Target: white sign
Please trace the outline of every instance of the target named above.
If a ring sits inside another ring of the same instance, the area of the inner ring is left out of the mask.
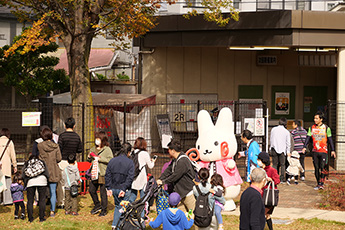
[[[168,144],[171,142],[172,136],[170,135],[163,134],[162,137],[162,148],[168,149]]]
[[[244,127],[245,131],[246,129],[250,131],[254,134],[255,128],[255,119],[253,118],[244,118]]]
[[[254,136],[264,136],[264,118],[256,118],[255,121],[255,131]]]
[[[22,126],[25,127],[36,126],[40,126],[40,118],[41,112],[22,112]]]

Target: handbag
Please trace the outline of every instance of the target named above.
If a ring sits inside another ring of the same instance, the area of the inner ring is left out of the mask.
[[[25,175],[30,178],[32,178],[37,176],[41,174],[45,171],[45,167],[43,162],[40,160],[36,159],[32,159],[30,160],[29,160],[27,165],[25,169],[24,170]]]
[[[68,184],[70,188],[70,191],[71,197],[77,197],[78,195],[78,185],[74,184],[75,185],[71,185],[68,173],[67,172],[67,168],[65,168],[65,172],[67,179]]]
[[[94,160],[93,165],[92,163],[91,176],[91,180],[98,180],[99,172],[99,165],[98,160]]]
[[[156,201],[156,208],[158,216],[159,214],[159,213],[168,208],[169,208],[169,200],[168,202],[169,194],[161,187],[158,193]]]
[[[279,197],[279,190],[275,188],[274,182],[272,181],[273,182],[269,182],[268,186],[265,190],[264,188],[263,197],[263,198],[265,206],[276,206],[278,205]]]

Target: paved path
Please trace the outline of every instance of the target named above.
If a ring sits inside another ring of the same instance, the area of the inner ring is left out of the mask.
[[[314,174],[314,170],[311,157],[306,157],[306,179],[304,182],[300,181],[298,185],[292,184],[291,185],[283,184],[277,185],[280,192],[279,199],[279,205],[275,209],[272,216],[274,222],[278,219],[288,219],[292,220],[300,218],[308,219],[315,218],[326,220],[332,220],[341,222],[345,222],[345,212],[337,211],[323,210],[319,208],[319,205],[322,200],[321,194],[317,191],[313,189],[316,185],[316,182]],[[223,214],[228,215],[240,215],[239,206],[235,211],[231,212],[223,212]]]

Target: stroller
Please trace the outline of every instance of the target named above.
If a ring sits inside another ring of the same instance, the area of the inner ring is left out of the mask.
[[[145,196],[140,199],[129,204],[125,207],[125,211],[121,216],[119,221],[117,225],[117,228],[125,230],[139,229],[144,230],[145,228],[145,224],[143,224],[142,213],[145,209],[145,214],[148,214],[149,210],[149,206],[152,205],[152,200],[153,202],[154,198],[158,193],[158,191],[161,186],[158,187],[156,182],[153,176],[150,176],[145,191]]]

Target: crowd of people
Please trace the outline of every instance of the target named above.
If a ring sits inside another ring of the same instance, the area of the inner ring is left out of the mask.
[[[40,131],[40,138],[34,141],[32,153],[24,165],[22,172],[18,172],[14,146],[10,138],[10,131],[4,127],[0,133],[0,165],[5,184],[8,189],[2,192],[2,205],[10,205],[14,203],[15,207],[14,218],[23,220],[27,217],[30,222],[34,221],[33,210],[34,203],[39,206],[39,222],[46,221],[46,204],[48,199],[50,207],[50,217],[54,218],[56,214],[56,208],[64,208],[66,215],[78,215],[78,185],[81,181],[77,161],[78,154],[83,153],[83,145],[79,136],[74,131],[76,121],[72,118],[68,118],[65,122],[66,131],[57,136],[48,126],[41,126]],[[328,154],[327,144],[331,149],[331,156],[336,157],[329,127],[323,124],[323,113],[317,112],[314,118],[315,124],[307,131],[302,128],[300,121],[294,120],[291,134],[286,128],[286,118],[281,118],[278,125],[272,129],[270,139],[270,154],[261,151],[250,130],[244,130],[240,138],[246,145],[246,152],[237,157],[246,157],[246,180],[251,185],[241,194],[240,207],[240,229],[264,229],[265,225],[271,230],[273,226],[271,216],[275,206],[265,206],[262,198],[263,189],[267,188],[267,182],[274,182],[275,189],[279,183],[298,184],[298,176],[303,181],[305,177],[304,159],[309,143],[313,143],[312,153],[317,185],[314,189],[322,189],[325,178],[325,167],[328,160]],[[95,133],[95,146],[90,149],[87,159],[92,165],[89,171],[89,192],[94,205],[90,212],[93,215],[105,216],[108,212],[108,197],[113,196],[115,205],[112,229],[116,229],[121,216],[122,200],[131,203],[140,198],[144,197],[147,184],[147,168],[152,169],[155,165],[156,158],[151,158],[147,148],[147,141],[139,136],[135,141],[133,146],[129,143],[123,143],[120,151],[114,154],[109,146],[107,133],[101,131]],[[225,229],[221,213],[225,204],[225,189],[222,176],[218,174],[210,175],[209,168],[202,168],[197,171],[189,158],[182,151],[180,143],[173,139],[168,145],[168,152],[171,159],[164,167],[161,175],[156,181],[158,186],[162,185],[169,193],[169,207],[159,214],[157,218],[145,221],[154,229],[163,224],[163,229],[188,229],[194,224],[198,230],[198,219],[191,211],[195,210],[201,196],[207,197],[207,205],[211,211],[211,215],[216,217],[218,229]],[[26,211],[24,203],[24,191],[26,191],[27,200]],[[146,218],[142,211],[142,221]],[[271,157],[273,164],[271,168]],[[99,190],[100,200],[97,191]]]

